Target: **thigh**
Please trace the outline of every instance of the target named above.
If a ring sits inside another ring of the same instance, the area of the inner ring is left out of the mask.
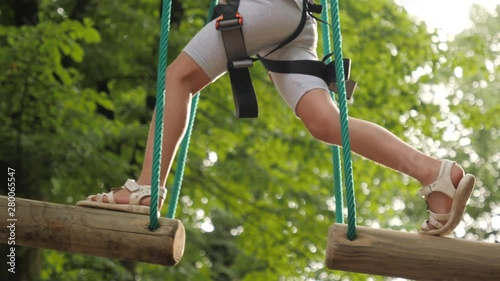
[[[244,20],[243,31],[247,52],[250,56],[259,53],[264,53],[283,41],[294,32],[300,21],[301,15],[301,9],[295,0],[241,0],[239,11]],[[215,21],[212,21],[200,30],[185,47],[183,51],[193,59],[205,72],[212,82],[227,71],[227,60],[224,46],[221,34],[215,27]]]
[[[314,89],[306,92],[298,103],[296,109],[296,113],[299,118],[306,124],[317,123],[314,121],[325,119],[334,122],[338,121],[339,115],[339,111],[337,107],[333,101],[328,91],[321,89]]]
[[[296,109],[296,113],[308,130],[316,139],[332,144],[340,144],[340,133],[339,111],[335,105],[328,91],[321,89],[314,89],[304,94],[300,101],[299,101]]]
[[[297,109],[299,102],[305,94],[318,88],[324,92],[329,93],[328,87],[325,81],[315,76],[298,74],[275,73],[269,72],[275,86],[290,108],[298,115],[298,111]],[[268,58],[274,60],[318,60],[316,51],[318,35],[314,19],[309,18],[303,31],[294,41],[270,55]]]
[[[306,75],[298,74],[290,74],[276,73],[270,72],[270,75],[274,84],[276,88],[280,94],[292,111],[297,115],[298,113],[298,107],[299,103],[305,94],[313,90],[320,90],[326,93],[329,93],[329,90],[325,81],[315,76]]]

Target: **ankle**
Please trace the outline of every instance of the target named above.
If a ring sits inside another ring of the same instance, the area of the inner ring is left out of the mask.
[[[137,184],[142,186],[146,186],[150,187],[151,185],[151,177],[149,176],[150,177],[145,177],[141,175],[136,181]]]
[[[150,182],[140,181],[135,182],[142,187],[147,188],[151,188],[151,186]]]
[[[151,187],[151,185],[149,181],[143,182],[139,181],[135,182],[142,187],[145,188],[150,189]],[[165,188],[165,186],[164,185],[160,185],[160,188]]]
[[[438,178],[441,166],[441,161],[438,161],[439,164],[435,167],[430,168],[420,181],[420,182],[422,186],[426,186],[435,182],[439,179]],[[464,175],[464,171],[462,167],[455,163],[452,168],[451,171],[451,175],[449,175],[454,186],[456,188],[460,182]]]
[[[425,164],[425,168],[421,170],[421,175],[418,179],[420,183],[422,186],[426,186],[435,182],[438,178],[441,166],[441,161],[437,160],[434,161],[430,162],[429,162]]]

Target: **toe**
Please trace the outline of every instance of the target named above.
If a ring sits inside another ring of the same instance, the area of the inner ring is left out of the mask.
[[[150,206],[150,197],[147,197],[143,198],[140,202],[140,204],[146,206]]]
[[[96,202],[104,203],[108,203],[107,194],[103,193],[98,193],[100,194],[91,195],[86,199]]]

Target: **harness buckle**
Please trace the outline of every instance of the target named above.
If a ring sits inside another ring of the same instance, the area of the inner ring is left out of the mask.
[[[322,5],[316,4],[309,2],[307,3],[308,11],[310,12],[320,14],[322,13],[323,7]]]
[[[229,68],[235,69],[248,68],[253,66],[253,61],[249,59],[244,59],[246,60],[231,61],[229,64]]]
[[[355,81],[350,80],[351,60],[345,57],[343,60],[344,71],[344,75],[346,91],[346,99],[352,101],[352,97],[356,88],[357,84]],[[338,94],[339,90],[336,79],[335,60],[326,65],[326,76],[328,87],[332,91]]]
[[[241,27],[243,24],[243,16],[238,12],[236,12],[235,17],[236,18],[228,19],[224,19],[224,14],[222,14],[216,19],[215,26],[217,30],[225,30],[237,28]]]

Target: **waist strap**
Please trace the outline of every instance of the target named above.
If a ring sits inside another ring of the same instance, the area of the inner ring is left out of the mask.
[[[261,61],[266,69],[269,71],[279,73],[291,73],[309,75],[315,76],[325,81],[331,91],[338,93],[338,89],[336,81],[336,77],[335,62],[333,61],[327,64],[324,62],[328,57],[328,56],[322,61],[305,60],[283,61],[279,61],[262,58]],[[355,81],[350,80],[351,60],[347,58],[343,58],[344,70],[344,76],[346,84],[346,99],[351,100],[353,94],[357,84]]]

